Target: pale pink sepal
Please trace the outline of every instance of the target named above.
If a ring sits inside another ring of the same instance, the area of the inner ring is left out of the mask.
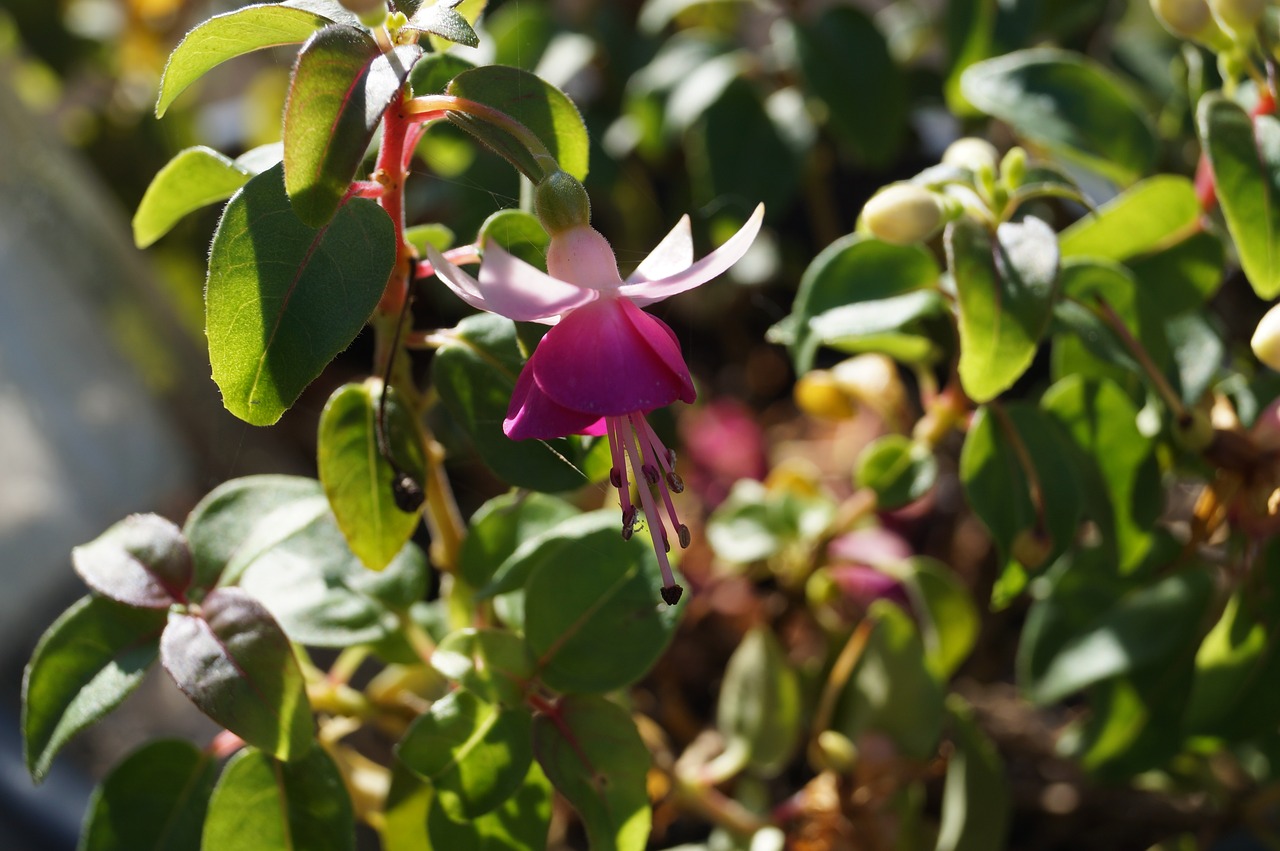
[[[705,283],[726,271],[747,252],[760,229],[763,220],[764,208],[761,203],[739,231],[712,253],[681,271],[660,279],[624,284],[619,290],[619,295],[628,297],[638,306],[643,307]]]
[[[693,264],[694,258],[694,250],[689,215],[682,216],[676,225],[639,265],[626,280],[626,284],[634,284],[657,281],[683,271]]]

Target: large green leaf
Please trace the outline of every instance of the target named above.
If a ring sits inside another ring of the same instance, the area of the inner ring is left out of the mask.
[[[832,6],[810,23],[795,24],[793,28],[800,71],[805,80],[807,92],[821,102],[825,109],[827,126],[839,141],[871,166],[884,166],[898,157],[907,125],[907,88],[905,76],[893,61],[883,36],[866,13],[849,6]]]
[[[208,71],[227,60],[258,49],[303,42],[317,30],[332,23],[329,18],[317,12],[276,4],[260,4],[246,7],[210,18],[187,34],[171,54],[162,77],[156,111],[157,117],[161,117],[178,95]]]
[[[193,576],[191,553],[180,529],[169,521],[155,514],[139,514],[130,516],[114,525],[92,542],[72,549],[72,560],[76,571],[92,589],[116,601],[143,608],[164,609],[177,602],[184,601]]]
[[[497,808],[476,818],[454,821],[436,799],[431,800],[426,818],[426,830],[432,848],[453,851],[524,851],[546,847],[552,807],[552,792],[551,785],[541,767],[532,761],[523,783],[511,797]],[[419,851],[424,846],[418,845],[412,851]]]
[[[658,593],[663,583],[652,549],[640,538],[625,542],[620,534],[617,513],[606,510],[583,515],[556,526],[526,558],[533,564],[525,593],[525,637],[535,658],[535,670],[544,683],[559,691],[600,693],[628,686],[646,673],[671,639],[682,607],[662,605]]]
[[[765,776],[775,776],[785,768],[794,750],[801,732],[802,704],[799,679],[770,628],[758,627],[748,632],[730,658],[725,670],[717,705],[717,727],[729,741],[728,748],[745,747],[748,764]]]
[[[1004,847],[1010,819],[1010,790],[1005,768],[998,753],[973,718],[971,708],[957,695],[950,695],[946,701],[954,747],[948,762],[942,797],[942,810],[935,851],[986,851]]]
[[[356,198],[345,203],[331,222],[317,230],[295,218],[283,185],[280,165],[252,178],[227,204],[211,245],[206,293],[206,326],[213,377],[222,392],[224,405],[238,417],[256,426],[276,422],[335,356],[352,342],[375,309],[394,265],[396,253],[395,234],[389,217],[372,201]]]
[[[388,105],[400,92],[414,62],[423,54],[418,44],[400,45],[385,54],[367,32],[336,24],[314,34],[303,47],[294,66],[284,118],[284,184],[298,219],[312,227],[322,227],[332,218],[346,194]]]
[[[531,715],[521,706],[509,707],[488,703],[464,689],[458,689],[432,704],[431,708],[414,722],[396,748],[399,759],[409,768],[432,784],[437,800],[451,819],[460,820],[477,817],[493,810],[509,799],[522,785],[532,760],[530,737]]]
[[[189,742],[180,740],[157,740],[144,745],[115,767],[96,789],[89,805],[79,847],[81,851],[187,851],[199,847],[207,806],[218,774],[218,760]]]
[[[313,745],[313,723],[302,674],[287,637],[263,606],[240,589],[222,588],[210,592],[199,608],[185,613],[172,611],[160,642],[162,664],[181,690],[208,716],[249,743],[283,760],[299,760]]]
[[[26,668],[23,683],[23,728],[26,765],[34,780],[42,781],[56,753],[76,734],[112,711],[137,687],[156,656],[158,641],[166,620],[166,612],[135,608],[97,597],[86,597],[77,602],[53,623],[39,641]]]
[[[1119,262],[1176,243],[1186,237],[1198,227],[1201,211],[1193,185],[1187,178],[1173,175],[1158,175],[1135,184],[1105,204],[1094,214],[1085,216],[1061,234],[1060,245],[1062,258],[1089,257]]]
[[[1051,48],[1018,51],[971,65],[961,76],[961,92],[978,109],[1011,125],[1020,136],[1042,145],[1121,184],[1130,184],[1152,170],[1157,154],[1157,141],[1146,111],[1134,94],[1110,71],[1079,54]]]
[[[645,848],[652,817],[646,789],[646,780],[651,758],[631,718],[625,710],[602,698],[582,695],[572,695],[561,700],[555,709],[558,717],[536,716],[533,726],[533,748],[538,761],[553,785],[569,802],[582,818],[592,851],[641,851]]]
[[[1259,297],[1270,300],[1280,294],[1280,207],[1280,122],[1273,116],[1250,117],[1241,107],[1216,93],[1202,97],[1197,110],[1197,120],[1203,149],[1212,167],[1216,192],[1245,274]]]
[[[1001,224],[993,238],[986,226],[966,216],[949,226],[945,234],[949,264],[955,279],[959,311],[960,346],[959,375],[966,393],[977,402],[988,402],[1007,389],[1028,369],[1050,320],[1057,287],[1059,267],[1056,234],[1041,220],[1029,217],[1019,223]]]
[[[533,662],[527,645],[519,635],[506,630],[465,628],[451,633],[440,642],[431,656],[431,666],[441,673],[486,702],[510,707],[522,705],[529,682],[533,680]]]
[[[858,457],[854,473],[855,485],[869,489],[875,493],[878,507],[887,510],[901,507],[922,498],[933,486],[937,477],[937,464],[932,450],[904,435],[889,434],[880,437],[866,445]]]
[[[556,497],[537,493],[514,492],[497,497],[483,504],[470,519],[468,535],[464,540],[458,556],[458,572],[473,586],[478,588],[486,585],[523,542],[580,513],[572,504]]]
[[[315,747],[297,762],[283,763],[254,748],[246,749],[234,757],[223,773],[210,799],[201,848],[223,851],[355,851],[355,821],[351,801],[337,767],[322,747]]]
[[[317,451],[319,476],[335,518],[352,552],[369,568],[381,571],[402,549],[421,521],[418,511],[407,501],[403,510],[398,503],[395,488],[402,477],[407,475],[420,489],[426,486],[426,467],[421,435],[412,413],[402,404],[393,389],[384,394],[382,382],[375,379],[359,384],[347,384],[337,389],[327,402],[320,419]],[[383,438],[379,437],[380,410]]]
[[[170,230],[181,218],[203,206],[228,199],[257,172],[207,147],[199,146],[182,150],[157,172],[139,204],[132,221],[135,244],[141,249],[151,245]]]
[[[503,433],[502,426],[518,374],[524,365],[514,322],[492,314],[481,314],[464,319],[436,354],[432,364],[434,383],[445,406],[467,433],[484,463],[510,485],[543,491],[563,491],[579,487],[588,481],[582,467],[585,455],[580,438],[514,441]]]
[[[976,643],[981,625],[980,616],[971,594],[953,569],[929,557],[917,556],[902,562],[886,564],[881,569],[900,578],[916,615],[921,639],[925,650],[925,665],[938,681],[945,682],[968,657]]]
[[[475,101],[502,112],[524,125],[542,142],[562,170],[582,181],[588,172],[589,141],[586,129],[578,109],[563,92],[530,73],[514,67],[491,65],[465,71],[454,77],[447,90],[449,95]],[[537,162],[526,145],[506,131],[472,116],[450,111],[449,118],[515,164],[536,183],[551,170],[550,164]]]

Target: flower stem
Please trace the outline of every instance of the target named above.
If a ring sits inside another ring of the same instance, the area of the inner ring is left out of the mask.
[[[404,111],[411,121],[425,121],[453,113],[465,115],[481,120],[511,135],[527,149],[537,163],[552,170],[558,170],[558,163],[541,139],[526,126],[508,114],[488,105],[464,98],[448,95],[429,95],[410,99],[404,105]]]
[[[1101,296],[1096,296],[1096,303],[1103,319],[1124,344],[1146,374],[1156,391],[1178,420],[1184,420],[1188,415],[1185,405],[1169,383],[1163,373],[1152,360],[1145,348],[1133,335],[1111,305]]]

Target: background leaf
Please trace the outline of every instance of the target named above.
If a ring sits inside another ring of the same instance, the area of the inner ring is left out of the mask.
[[[377,305],[396,259],[395,237],[390,219],[372,200],[352,198],[324,228],[314,230],[295,218],[283,185],[280,165],[253,178],[228,203],[212,242],[206,291],[206,331],[214,380],[222,391],[224,405],[235,415],[254,425],[272,425],[297,399],[304,388],[355,338]]]
[[[141,608],[164,609],[177,602],[184,601],[193,576],[193,565],[190,551],[180,529],[169,521],[155,514],[134,514],[114,525],[95,540],[72,549],[72,560],[76,571],[91,588],[116,601]]]
[[[1011,803],[1006,769],[994,747],[972,717],[972,713],[961,697],[952,694],[946,702],[955,749],[948,762],[942,797],[942,810],[936,851],[983,851],[1004,847],[1009,827]]]
[[[254,172],[208,147],[200,146],[181,150],[153,178],[134,215],[132,223],[135,244],[140,248],[148,247],[164,235],[184,216],[206,205],[228,199],[253,176]]]
[[[717,704],[717,727],[730,740],[729,749],[736,744],[746,747],[750,766],[765,776],[775,776],[785,768],[795,748],[802,729],[802,705],[799,680],[778,640],[767,627],[756,627],[746,634],[726,666]]]
[[[1172,175],[1157,175],[1135,184],[1105,204],[1094,214],[1086,215],[1061,234],[1060,246],[1062,258],[1089,257],[1120,261],[1178,242],[1197,227],[1202,212],[1192,183],[1184,177]]]
[[[550,823],[552,804],[552,786],[537,762],[531,762],[527,776],[514,795],[497,808],[478,817],[460,821],[452,820],[444,807],[432,800],[426,819],[427,832],[431,847],[453,851],[498,851],[505,848],[520,851],[545,847]]]

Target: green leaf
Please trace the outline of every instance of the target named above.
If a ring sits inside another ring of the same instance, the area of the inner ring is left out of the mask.
[[[651,758],[629,714],[618,706],[602,698],[582,695],[570,695],[557,704],[558,719],[538,714],[533,723],[533,749],[538,761],[553,785],[569,802],[582,818],[592,851],[643,851],[650,831],[651,813],[646,787],[646,779]]]
[[[1119,262],[1172,245],[1184,239],[1198,227],[1201,211],[1194,187],[1187,178],[1173,175],[1158,175],[1135,184],[1102,206],[1096,213],[1082,218],[1061,234],[1060,245],[1062,258],[1089,257]]]
[[[825,106],[828,127],[837,140],[869,166],[882,167],[898,158],[907,126],[907,85],[905,76],[893,61],[883,37],[866,13],[849,6],[828,7],[813,23],[793,25],[800,73],[805,79],[807,92]],[[860,85],[855,81],[874,82]]]
[[[405,27],[432,34],[447,41],[473,48],[479,46],[479,38],[468,20],[454,9],[463,0],[438,0],[430,5],[420,7],[410,18]]]
[[[317,30],[333,22],[327,17],[312,11],[275,4],[261,4],[249,6],[211,18],[188,33],[170,55],[160,85],[160,91],[155,111],[157,117],[161,117],[179,94],[208,71],[227,60],[246,53],[264,48],[303,42]]]
[[[518,635],[503,630],[466,628],[449,634],[436,648],[431,657],[431,665],[439,672],[488,703],[515,706],[522,705],[527,684],[534,677],[533,662],[526,644]]]
[[[990,741],[977,724],[967,703],[959,695],[948,695],[947,708],[954,749],[948,761],[942,796],[941,818],[935,851],[985,851],[1005,847],[1011,812],[1011,796],[1004,764]]]
[[[954,0],[946,4],[945,27],[947,54],[950,61],[944,87],[947,105],[958,117],[974,118],[978,113],[962,94],[960,81],[963,71],[977,62],[1018,49],[1026,43],[1040,16],[1036,4],[1029,2],[1008,3],[997,0]]]
[[[460,30],[464,25],[473,31],[475,27],[488,5],[488,0],[446,0],[441,5],[451,5],[460,20],[450,22],[453,28]],[[459,43],[466,44],[458,38],[448,37],[428,31],[428,40],[432,53],[443,54]],[[489,20],[486,34],[492,42],[491,20]],[[489,64],[510,64],[495,58]],[[458,35],[466,35],[460,31]]]
[[[736,481],[728,497],[714,512],[707,526],[708,541],[721,559],[738,564],[745,564],[769,558],[792,544],[812,545],[827,532],[836,512],[835,504],[827,494],[805,492],[801,489],[769,489],[763,483],[747,478]]]
[[[905,435],[889,434],[876,439],[865,447],[858,457],[854,473],[854,481],[857,486],[870,489],[876,494],[878,509],[892,509],[901,507],[922,498],[933,486],[937,478],[937,464],[933,454],[927,446],[917,443]]]
[[[530,737],[531,716],[522,706],[509,708],[487,703],[468,691],[459,688],[434,703],[428,711],[416,719],[396,748],[397,757],[410,769],[431,783],[446,814],[455,820],[464,820],[488,813],[509,799],[522,785],[532,760]]]
[[[682,607],[662,605],[658,594],[663,582],[652,548],[640,538],[624,542],[619,532],[618,513],[606,510],[582,515],[559,525],[527,556],[533,565],[525,594],[525,637],[536,660],[535,669],[543,682],[558,691],[598,693],[619,689],[636,681],[648,671],[671,639]]]
[[[280,165],[251,179],[228,203],[213,239],[206,290],[206,326],[213,376],[223,395],[224,404],[233,414],[254,425],[271,425],[295,402],[305,388],[359,333],[380,299],[396,259],[395,236],[390,218],[372,200],[351,198],[328,224],[318,230],[306,226],[293,215],[283,184]]]
[[[458,572],[472,587],[483,588],[496,574],[506,575],[510,570],[500,570],[523,543],[581,512],[565,500],[543,494],[513,492],[495,498],[482,505],[471,518],[469,531],[459,551]]]
[[[530,73],[516,68],[493,65],[466,71],[454,77],[447,90],[448,94],[478,102],[498,110],[524,125],[543,143],[562,170],[581,180],[585,178],[588,169],[589,141],[585,126],[576,106],[558,89]],[[507,132],[471,116],[450,112],[449,118],[517,166],[536,183],[546,173],[548,166],[537,162],[525,144]]]
[[[1186,717],[1186,730],[1195,733],[1229,731],[1240,708],[1240,699],[1259,674],[1263,663],[1272,650],[1266,624],[1256,616],[1251,606],[1238,591],[1229,600],[1221,617],[1205,637],[1196,655],[1196,678]]]
[[[383,433],[390,462],[380,450],[379,413],[384,398],[382,381],[373,379],[360,384],[347,384],[337,389],[327,402],[320,418],[317,453],[319,476],[335,518],[352,552],[370,569],[383,570],[402,549],[420,523],[418,510],[402,510],[397,503],[395,485],[405,475],[420,488],[425,488],[427,472],[421,436],[413,413],[402,405],[394,390],[386,391],[382,417]]]
[[[1122,185],[1132,183],[1150,171],[1155,163],[1158,145],[1152,126],[1140,101],[1113,73],[1080,54],[1049,48],[1018,51],[971,65],[961,76],[961,92],[976,108],[1011,125],[1020,136],[1041,145]]]
[[[117,765],[96,789],[90,801],[79,847],[80,851],[181,851],[199,847],[209,797],[213,791],[219,767],[216,759],[188,742],[179,740],[160,740],[147,743]]]
[[[717,726],[729,741],[728,748],[745,747],[748,765],[766,777],[775,776],[785,769],[794,751],[801,731],[802,705],[799,678],[771,629],[757,626],[746,634],[726,666],[717,704]]]
[[[308,226],[318,228],[330,222],[346,195],[385,111],[400,90],[423,50],[416,44],[398,46],[386,54],[366,32],[336,24],[314,34],[303,47],[294,66],[284,117],[284,174],[286,191],[298,218]]]
[[[437,352],[432,364],[434,382],[444,405],[472,440],[481,458],[490,469],[512,486],[552,492],[574,489],[586,483],[587,478],[582,471],[584,456],[581,438],[563,438],[547,441],[537,440],[513,441],[502,432],[502,422],[506,415],[517,376],[524,365],[514,322],[492,314],[481,314],[463,319],[446,343]]]
[[[92,542],[72,549],[72,561],[78,575],[95,591],[116,601],[141,608],[164,609],[177,602],[184,601],[193,576],[192,556],[181,530],[171,522],[155,514],[135,514],[116,524]]]
[[[800,282],[790,319],[795,325],[794,336],[786,342],[797,372],[803,374],[811,368],[822,338],[813,327],[815,319],[837,309],[846,309],[853,305],[865,306],[870,311],[879,311],[882,302],[909,293],[936,288],[939,277],[938,266],[931,254],[920,246],[900,246],[888,244],[860,234],[853,234],[837,240],[825,249],[810,263]]]
[[[1192,569],[1165,578],[1126,596],[1098,617],[1092,625],[1069,640],[1053,658],[1037,681],[1027,684],[1030,698],[1041,704],[1052,703],[1096,683],[1166,665],[1171,655],[1191,647],[1200,635],[1200,621],[1208,606],[1212,582],[1205,570]]]
[[[137,687],[156,656],[158,640],[165,624],[166,612],[129,607],[100,597],[86,597],[74,604],[52,624],[39,641],[26,668],[23,683],[23,718],[24,746],[27,769],[37,783],[43,779],[55,755],[76,734],[111,712]]]
[[[551,239],[536,216],[522,210],[504,209],[495,212],[486,218],[477,235],[477,244],[484,245],[491,239],[509,253],[544,271],[546,266],[546,255]]]
[[[285,761],[301,758],[313,744],[313,723],[302,674],[287,637],[262,605],[240,589],[222,588],[210,592],[199,608],[186,613],[172,611],[160,642],[161,662],[180,689],[208,716],[249,743]]]
[[[1218,94],[1211,93],[1201,99],[1197,109],[1197,121],[1203,149],[1212,167],[1217,195],[1246,277],[1260,298],[1271,300],[1280,294],[1280,209],[1280,122],[1272,116],[1250,117],[1242,108]]]
[[[937,345],[916,327],[921,320],[946,314],[946,302],[940,293],[934,290],[919,290],[873,301],[862,301],[832,308],[810,318],[809,328],[817,342],[846,353],[881,352],[900,360],[920,362],[935,357]]]
[[[351,801],[337,767],[322,747],[314,747],[296,762],[283,763],[254,748],[245,749],[234,757],[223,772],[210,800],[201,848],[223,851],[355,851],[355,821]]]
[[[416,62],[410,73],[409,83],[414,96],[443,94],[454,77],[463,72],[475,68],[474,64],[453,54],[439,53],[429,53]]]
[[[516,793],[497,808],[483,815],[460,822],[452,820],[438,799],[432,800],[425,820],[431,848],[453,851],[522,851],[546,847],[552,807],[552,786],[537,762],[531,762],[528,773]],[[418,845],[415,851],[425,846]]]
[[[200,146],[181,150],[156,174],[143,196],[132,221],[135,244],[140,248],[148,247],[164,235],[182,218],[201,207],[227,199],[253,176],[254,172],[208,147]]]
[[[1050,320],[1057,291],[1059,266],[1056,234],[1041,220],[1029,217],[1019,223],[1000,224],[994,239],[983,224],[966,217],[948,226],[945,239],[949,265],[954,276],[959,308],[960,353],[959,376],[966,393],[977,402],[988,402],[1010,387],[1029,367]]]
[[[925,665],[940,683],[948,680],[968,657],[976,644],[981,625],[980,617],[970,593],[951,568],[931,558],[920,556],[902,562],[886,564],[882,569],[901,578],[917,617],[920,635],[925,651]]]
[[[392,760],[390,767],[390,785],[385,802],[383,823],[378,831],[384,851],[421,851],[432,846],[427,834],[427,817],[434,797],[430,785],[413,773],[398,760]]]
[[[879,599],[871,605],[867,617],[874,622],[874,628],[856,668],[841,696],[833,717],[832,728],[854,741],[865,731],[877,731],[889,736],[906,757],[925,760],[933,755],[941,732],[943,719],[943,689],[926,667],[924,648],[911,617],[895,604]]]

